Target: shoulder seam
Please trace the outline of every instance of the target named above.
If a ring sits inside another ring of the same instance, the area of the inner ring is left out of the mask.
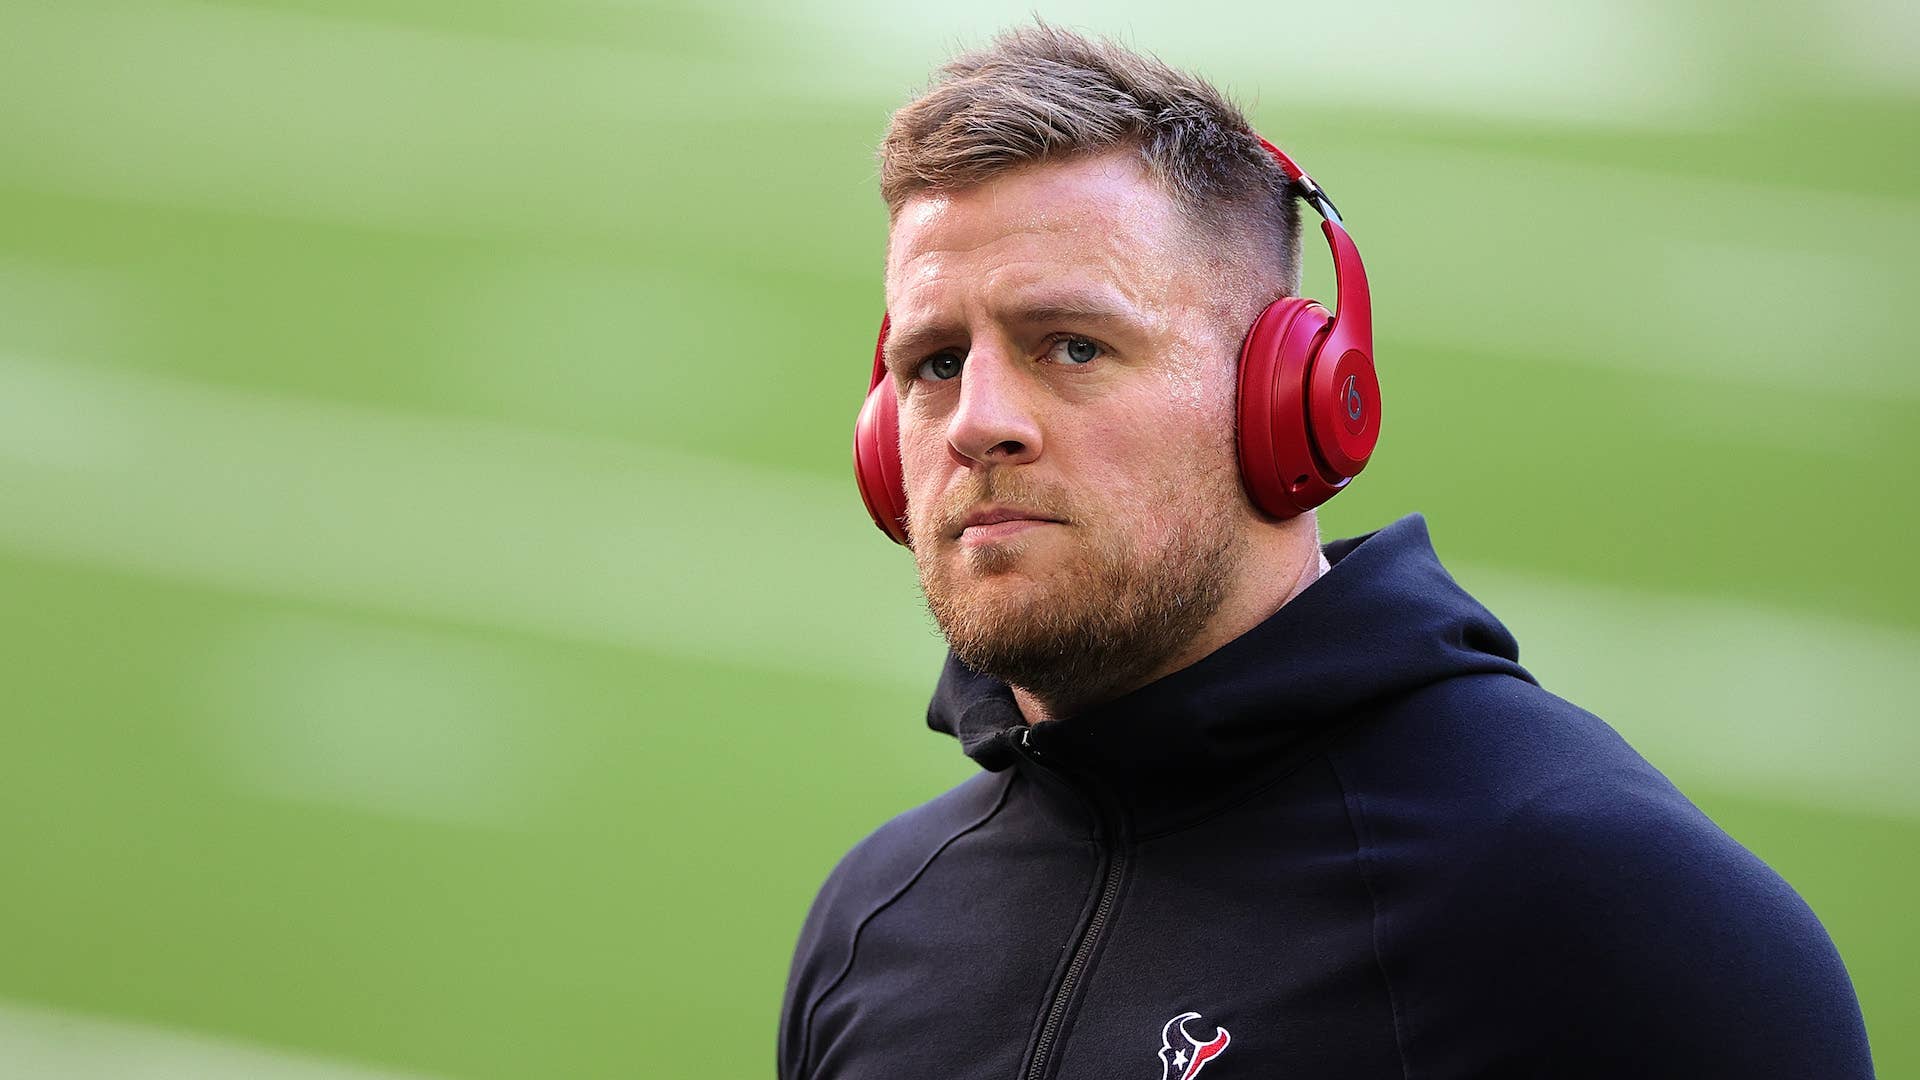
[[[1341,795],[1355,842],[1355,861],[1368,896],[1370,909],[1370,935],[1376,966],[1386,987],[1403,1080],[1411,1077],[1407,1033],[1399,999],[1385,965],[1380,942],[1380,904],[1373,880],[1372,841],[1367,825],[1362,796],[1342,775],[1333,753],[1323,755]]]
[[[921,865],[896,889],[859,920],[853,931],[843,966],[807,1007],[801,1035],[801,1062],[804,1070],[812,1060],[812,1035],[815,1016],[820,1005],[837,989],[850,973],[856,958],[861,935],[872,920],[908,892],[947,848],[962,837],[984,825],[995,816],[1004,805],[1012,786],[1012,777],[1010,772],[1001,790],[987,810],[976,818],[957,829],[931,851]]]

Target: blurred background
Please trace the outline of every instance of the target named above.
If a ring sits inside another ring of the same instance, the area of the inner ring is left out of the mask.
[[[973,766],[921,721],[941,649],[920,607],[910,563],[868,524],[850,476],[848,444],[879,313],[884,218],[870,153],[887,116],[946,54],[1028,14],[1030,3],[705,4],[614,0],[7,0],[0,27],[0,1076],[602,1078],[666,1070],[767,1077],[784,972],[805,906],[838,855],[882,820],[964,778]],[[1920,8],[1881,0],[1790,3],[1519,2],[1115,5],[1078,0],[1039,7],[1054,22],[1117,35],[1228,86],[1338,199],[1371,270],[1389,424],[1372,468],[1322,515],[1332,537],[1425,511],[1442,557],[1515,631],[1544,684],[1603,715],[1731,832],[1794,882],[1829,928],[1855,978],[1883,1076],[1920,1074],[1920,947],[1910,891],[1920,879],[1920,569],[1914,566],[1920,394],[1911,312],[1920,283]],[[1331,292],[1324,246],[1308,244],[1309,292]]]

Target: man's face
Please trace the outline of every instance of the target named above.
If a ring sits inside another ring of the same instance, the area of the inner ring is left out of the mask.
[[[1236,282],[1222,280],[1223,261],[1205,254],[1189,223],[1128,150],[1017,171],[975,188],[914,196],[899,209],[890,237],[886,295],[893,324],[886,353],[900,398],[899,425],[913,549],[930,607],[957,654],[970,665],[1032,692],[1057,712],[1148,681],[1181,653],[1227,596],[1241,559],[1251,511],[1240,489],[1233,443],[1235,363],[1241,328],[1229,326]]]

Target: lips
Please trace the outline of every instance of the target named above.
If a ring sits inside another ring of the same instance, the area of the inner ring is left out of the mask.
[[[987,506],[976,509],[964,518],[955,533],[956,537],[971,528],[990,526],[1011,522],[1064,523],[1063,519],[1041,511],[1011,506]]]

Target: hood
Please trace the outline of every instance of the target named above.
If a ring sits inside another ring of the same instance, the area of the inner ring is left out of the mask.
[[[1434,553],[1424,518],[1415,513],[1371,534],[1324,545],[1331,569],[1264,622],[1191,666],[1078,715],[1033,725],[1027,743],[1040,758],[1098,782],[1141,812],[1209,804],[1267,782],[1316,737],[1367,711],[1433,683],[1459,675],[1497,673],[1533,680],[1518,663],[1518,645],[1507,629],[1453,580]],[[930,727],[957,737],[966,753],[984,768],[1001,771],[1019,760],[1012,734],[1026,726],[1007,684],[972,671],[950,653],[927,714]]]

